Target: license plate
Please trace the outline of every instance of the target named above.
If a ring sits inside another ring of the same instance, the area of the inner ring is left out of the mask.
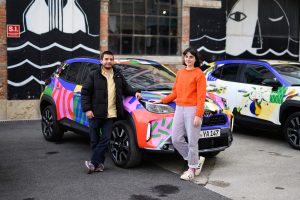
[[[221,133],[220,129],[212,129],[210,130],[204,130],[200,131],[200,138],[205,138],[218,137],[222,134]]]

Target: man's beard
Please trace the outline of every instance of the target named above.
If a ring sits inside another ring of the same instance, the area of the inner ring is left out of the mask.
[[[112,65],[104,65],[104,68],[107,69],[111,69],[112,67]]]

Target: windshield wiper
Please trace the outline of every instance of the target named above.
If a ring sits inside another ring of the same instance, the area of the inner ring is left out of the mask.
[[[172,90],[172,88],[166,87],[161,87],[157,88],[148,88],[146,89],[150,91],[161,90]]]

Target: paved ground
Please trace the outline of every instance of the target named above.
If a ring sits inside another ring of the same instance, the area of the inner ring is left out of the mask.
[[[298,200],[300,197],[299,193],[300,181],[300,151],[290,148],[281,135],[277,133],[251,129],[243,130],[241,128],[234,133],[234,141],[232,146],[214,158],[206,160],[201,176],[195,180],[195,183],[203,185],[207,188],[219,193],[229,198],[235,199],[264,200],[283,200],[281,199]],[[166,156],[153,156],[152,160],[160,166],[168,170],[179,174],[182,170],[182,160],[176,156],[170,158]]]
[[[279,200],[284,199],[299,200],[300,172],[300,152],[290,148],[280,135],[276,133],[247,129],[247,131],[240,129],[235,132],[233,145],[215,158],[207,159],[200,177],[193,183],[186,182],[179,180],[179,175],[183,170],[184,165],[181,158],[177,155],[163,154],[148,154],[145,158],[143,165],[137,168],[128,170],[118,168],[113,165],[110,159],[107,160],[107,170],[103,173],[90,175],[86,174],[82,161],[89,157],[89,148],[88,141],[81,136],[70,133],[66,134],[62,143],[50,143],[45,141],[41,135],[39,122],[5,123],[0,123],[0,189],[1,199],[24,199],[29,200],[46,199],[119,199],[140,200],[193,199],[224,199],[229,198],[239,200],[247,199],[252,200]]]
[[[42,136],[39,122],[10,122],[6,123],[0,122],[0,199],[9,200],[37,200],[58,199],[62,200],[77,199],[126,200],[166,200],[199,199],[225,200],[227,198],[201,186],[190,182],[181,181],[178,175],[158,167],[150,162],[147,158],[141,167],[129,170],[117,168],[112,163],[110,159],[107,159],[105,172],[89,175],[86,173],[83,161],[89,157],[90,152],[88,142],[84,137],[70,133],[66,134],[62,143],[54,143],[46,142]]]

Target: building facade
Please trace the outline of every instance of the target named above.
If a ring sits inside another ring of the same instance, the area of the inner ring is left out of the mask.
[[[69,58],[81,56],[98,57],[103,50],[112,50],[118,57],[140,57],[154,60],[168,65],[175,71],[181,67],[181,54],[186,47],[191,46],[197,49],[202,60],[209,61],[226,58],[241,58],[278,59],[299,61],[299,39],[300,3],[296,0],[153,0],[22,0],[0,0],[0,120],[27,119],[39,118],[38,100],[44,80],[52,73],[59,62]]]

